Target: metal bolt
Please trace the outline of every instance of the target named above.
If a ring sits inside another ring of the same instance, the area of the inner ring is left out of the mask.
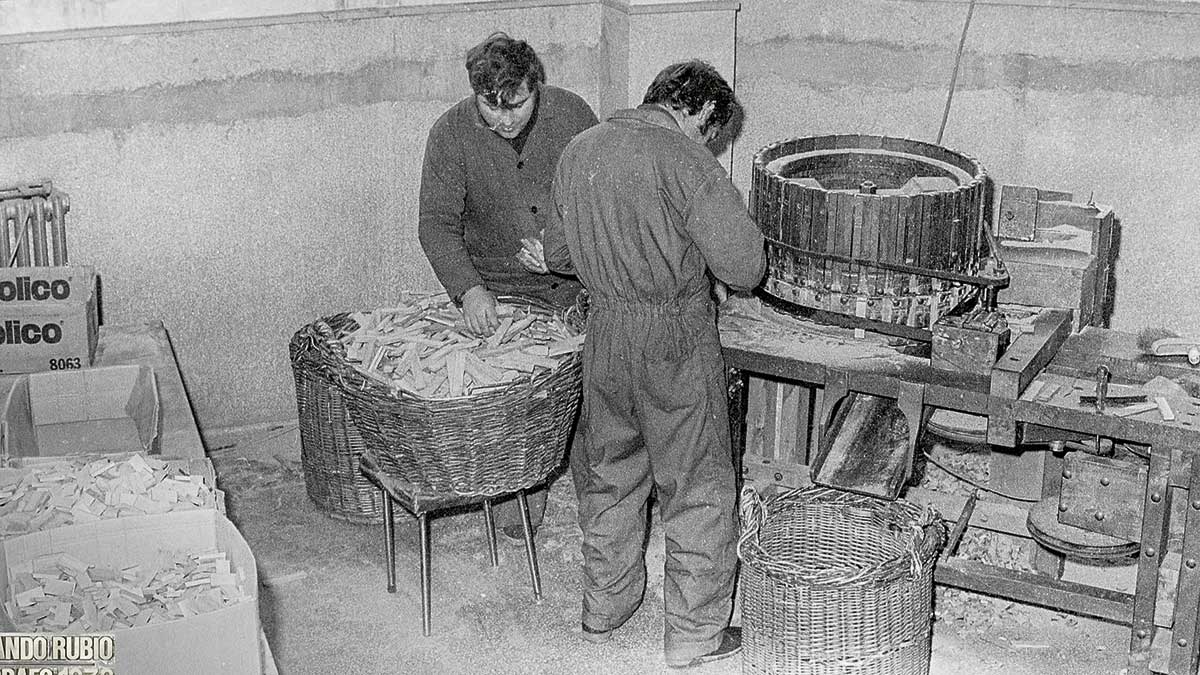
[[[1098,521],[1102,521],[1105,519],[1105,515],[1102,511],[1098,511],[1094,514],[1094,518]]]
[[[1153,547],[1147,547],[1144,551],[1145,556],[1149,558],[1155,557],[1157,553],[1156,549]]]
[[[1140,639],[1146,639],[1149,635],[1147,629],[1138,629],[1136,632],[1137,637]]]
[[[1070,479],[1071,479],[1073,475],[1072,471],[1068,470],[1064,470],[1062,473],[1063,478]]]
[[[1111,482],[1111,479],[1106,476],[1107,477],[1102,477],[1099,482],[1103,486],[1109,486]]]
[[[1189,568],[1195,568],[1198,562],[1194,559],[1190,559],[1189,557],[1189,559],[1185,561],[1185,565]]]
[[[1159,492],[1155,492],[1151,494],[1150,498],[1153,503],[1157,503],[1161,501],[1162,496]]]
[[[1176,642],[1178,646],[1182,647],[1186,647],[1188,644],[1188,640],[1185,638],[1179,638]]]
[[[1068,506],[1065,504],[1060,503],[1058,506],[1059,511],[1064,513],[1068,511]]]
[[[1193,500],[1191,504],[1192,508],[1195,509],[1200,510],[1200,500]]]

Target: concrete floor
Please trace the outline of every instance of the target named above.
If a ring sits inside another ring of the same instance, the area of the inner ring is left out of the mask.
[[[665,667],[661,653],[663,540],[659,527],[653,532],[648,553],[649,580],[643,607],[605,646],[590,645],[579,638],[578,573],[580,558],[573,489],[568,478],[558,479],[551,491],[545,523],[536,536],[544,599],[532,599],[522,547],[501,540],[499,568],[489,567],[480,511],[433,519],[433,636],[424,638],[421,631],[415,520],[397,521],[398,592],[386,594],[382,526],[359,526],[330,518],[307,498],[299,461],[299,435],[293,424],[230,430],[206,435],[206,444],[228,499],[229,513],[251,545],[260,567],[260,615],[280,673],[291,675],[310,673],[527,674],[611,675],[678,672]],[[937,675],[988,673],[1079,675],[1124,672],[1128,628],[984,597],[939,589],[930,673]],[[742,673],[740,656],[686,671],[712,675]]]

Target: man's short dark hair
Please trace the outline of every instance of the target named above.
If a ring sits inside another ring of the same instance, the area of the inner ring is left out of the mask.
[[[664,105],[691,115],[698,113],[708,101],[713,103],[713,111],[701,133],[715,126],[722,129],[734,116],[742,114],[742,108],[730,86],[714,67],[702,60],[692,60],[669,65],[657,75],[644,96],[643,103]]]
[[[467,52],[466,67],[473,91],[478,95],[483,95],[491,105],[498,106],[511,99],[524,82],[531,91],[535,91],[539,85],[545,81],[545,73],[543,65],[533,48],[526,41],[513,39],[503,32],[496,32]]]

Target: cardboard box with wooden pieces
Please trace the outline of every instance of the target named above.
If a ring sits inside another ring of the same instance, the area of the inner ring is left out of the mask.
[[[127,517],[194,509],[215,509],[225,513],[224,493],[215,487],[216,479],[212,463],[208,458],[163,459],[138,453],[124,454],[111,453],[57,457],[11,458],[0,471],[0,538],[117,517]]]
[[[9,392],[0,421],[0,449],[5,457],[42,457],[80,454],[140,451],[157,455],[161,415],[154,371],[146,366],[127,365],[91,368],[84,370],[35,373],[19,377]]]
[[[92,364],[98,340],[98,307],[95,271],[90,266],[63,266],[59,267],[0,267],[0,374],[25,373],[86,368]]]
[[[26,568],[51,554],[64,554],[89,566],[125,571],[136,566],[154,568],[165,554],[196,554],[215,550],[221,552],[245,597],[236,603],[175,619],[128,628],[114,628],[115,659],[111,670],[122,675],[191,675],[195,673],[221,673],[225,675],[261,675],[263,669],[259,646],[258,583],[255,558],[233,523],[214,510],[197,510],[138,517],[123,518],[61,528],[10,538],[0,542],[0,595],[5,601],[5,608],[0,614],[0,629],[11,632],[16,627],[7,606],[20,604],[14,597],[13,570]]]

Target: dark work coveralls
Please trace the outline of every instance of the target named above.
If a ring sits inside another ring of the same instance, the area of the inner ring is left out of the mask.
[[[583,622],[596,631],[620,627],[641,604],[646,578],[643,550],[647,500],[655,487],[666,540],[664,599],[666,618],[664,647],[668,664],[682,664],[717,647],[730,615],[736,556],[735,479],[729,432],[725,374],[707,271],[733,288],[753,288],[765,273],[764,241],[724,169],[704,146],[688,138],[667,111],[652,105],[617,112],[604,123],[581,133],[565,149],[555,174],[554,195],[561,222],[549,221],[544,242],[548,267],[565,272],[573,268],[591,295],[584,359],[583,447],[573,448],[571,461],[583,534]]]

